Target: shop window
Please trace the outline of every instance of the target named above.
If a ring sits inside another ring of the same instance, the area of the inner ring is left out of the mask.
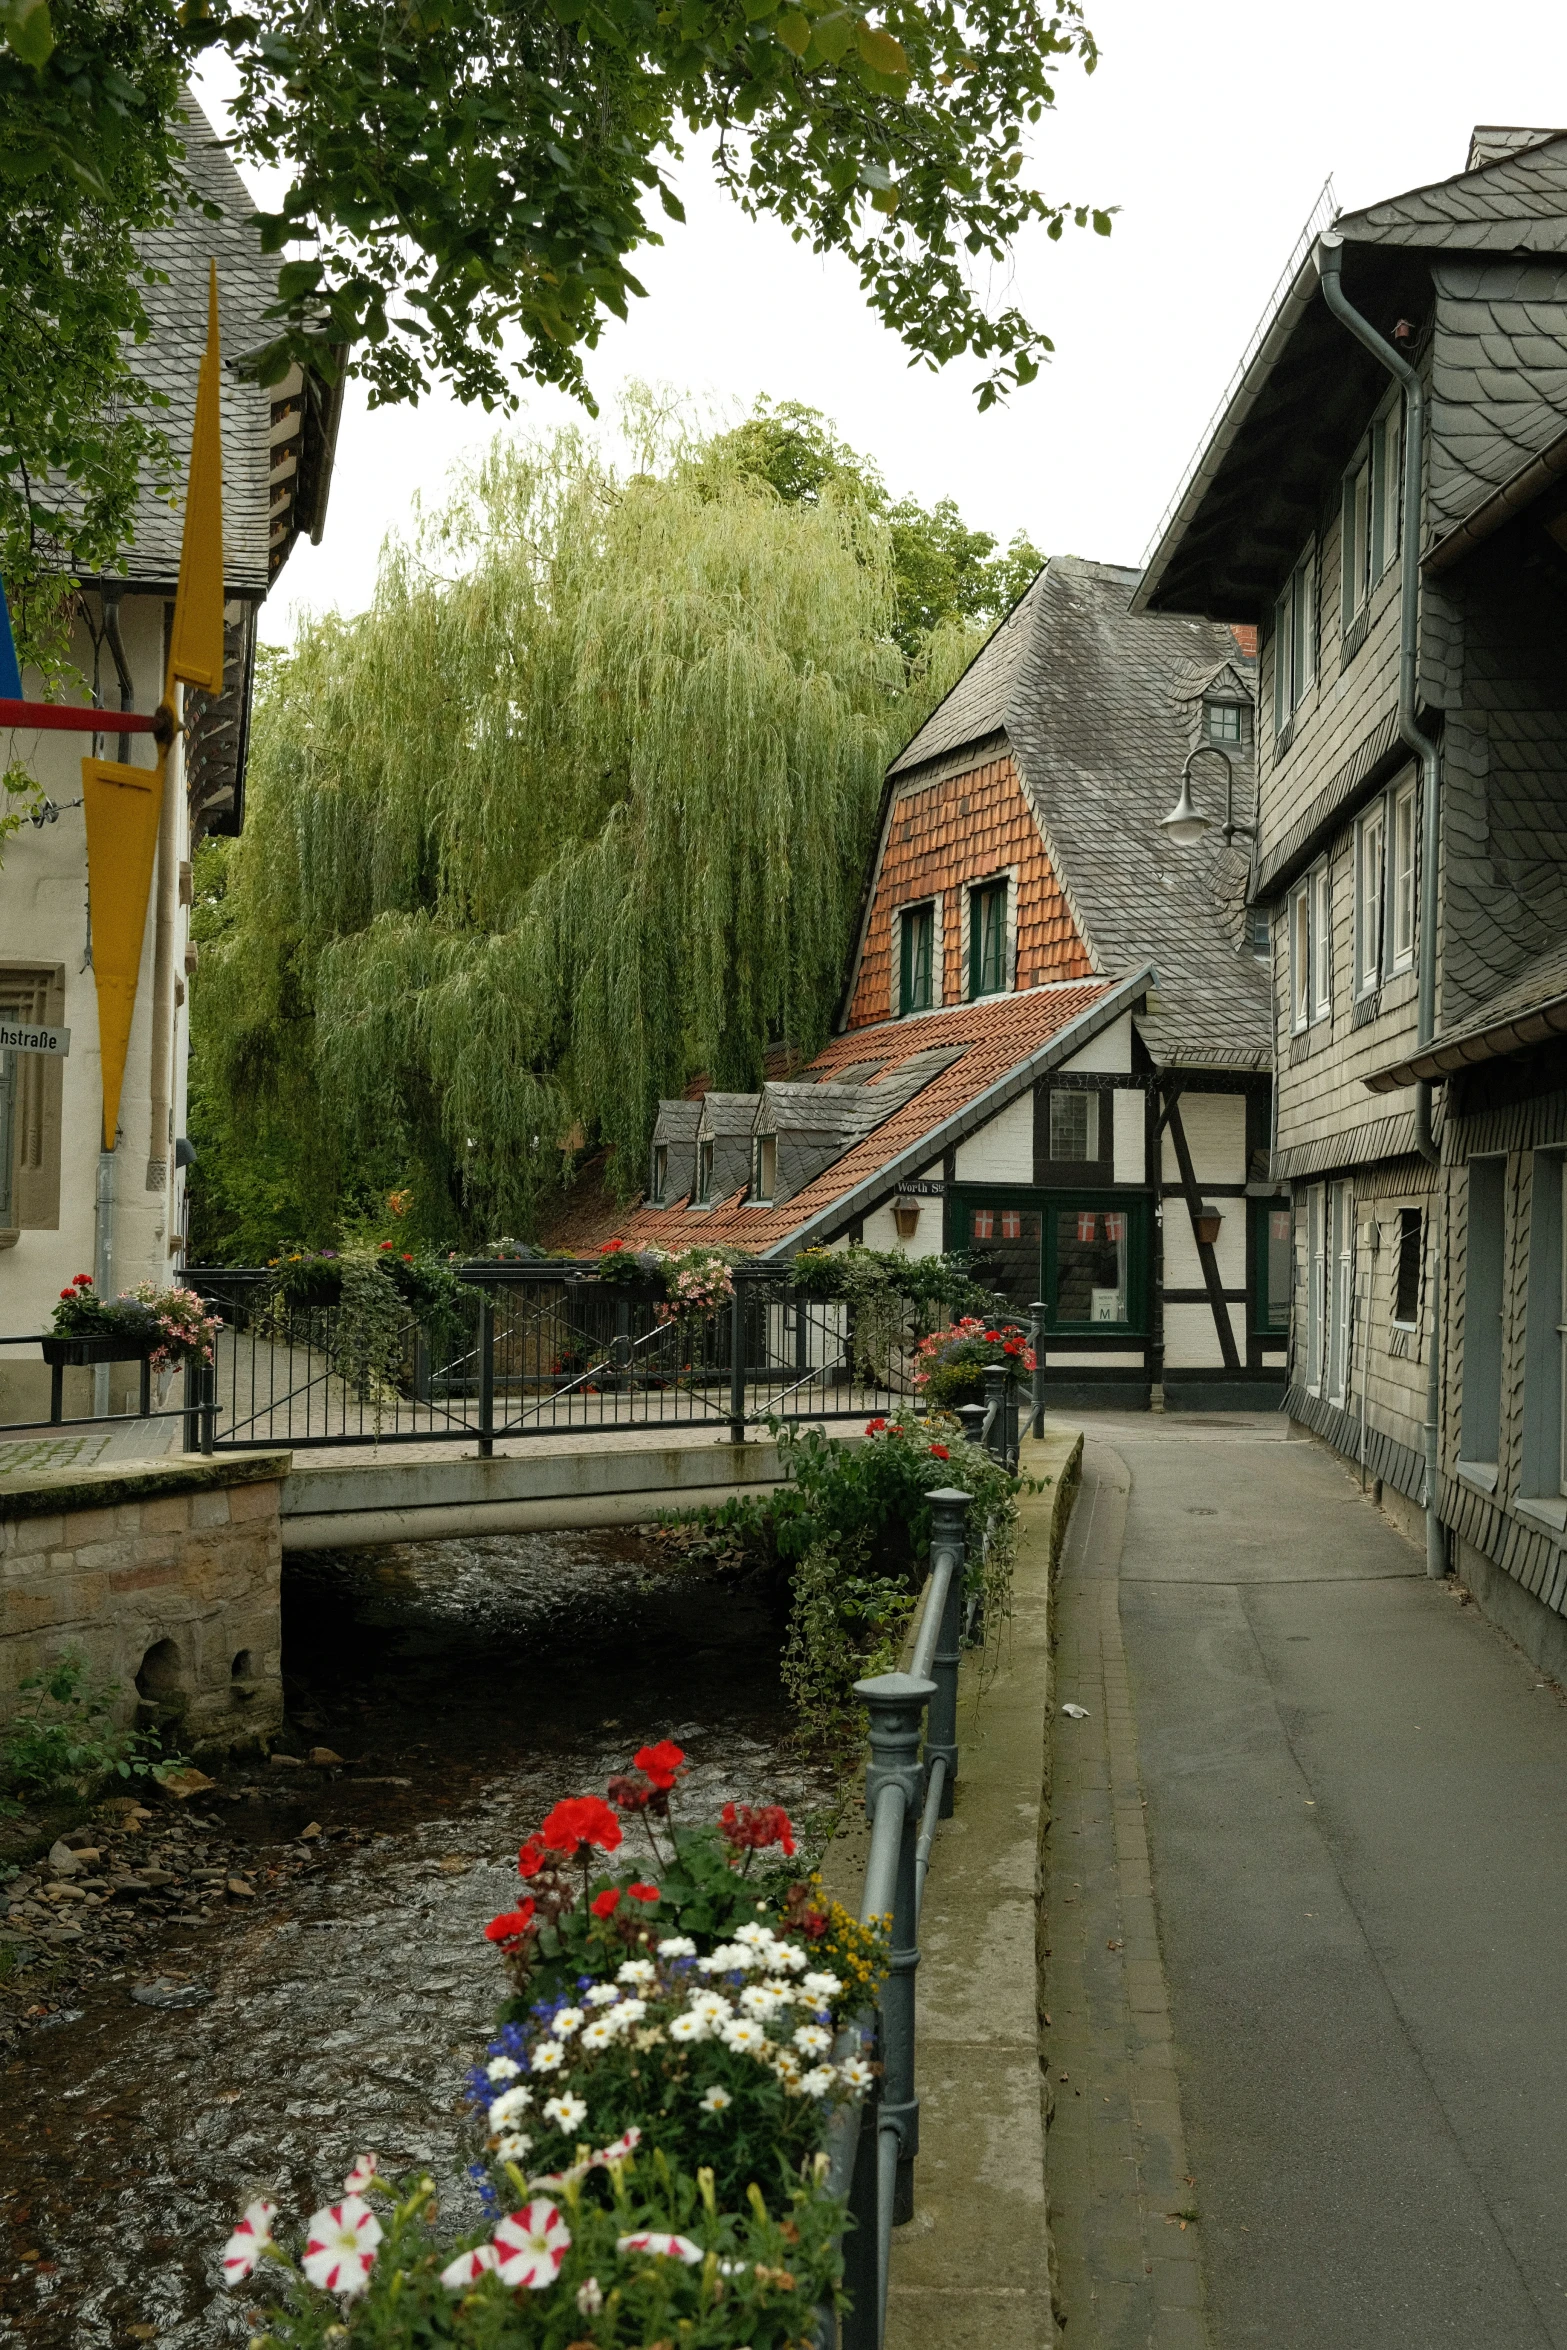
[[[1026,1313],[1041,1295],[1041,1215],[1035,1207],[1001,1204],[972,1207],[967,1216],[967,1234],[974,1278],[1004,1295],[1017,1313]]]

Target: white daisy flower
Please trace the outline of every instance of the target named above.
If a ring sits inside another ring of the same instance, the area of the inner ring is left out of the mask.
[[[530,2136],[521,2132],[507,2132],[500,2140],[497,2150],[499,2159],[521,2164],[531,2149],[533,2142]]]
[[[685,1936],[673,1936],[662,1939],[657,1945],[658,1954],[668,1960],[683,1957],[695,1957],[697,1947],[695,1941]]]
[[[771,1945],[774,1939],[772,1930],[759,1923],[752,1922],[741,1926],[736,1931],[733,1938],[737,1944],[759,1947]]]
[[[722,2028],[720,2036],[724,2045],[737,2053],[755,2053],[767,2045],[766,2035],[760,2025],[745,2017],[736,2017],[727,2022]]]
[[[740,1994],[738,2004],[742,2012],[763,2024],[777,2014],[783,2003],[776,1994],[770,1991],[763,1985],[749,1985]]]
[[[545,2117],[553,2122],[564,2132],[570,2133],[578,2129],[585,2120],[588,2108],[584,2099],[568,2091],[548,2099],[543,2108]]]
[[[702,2109],[710,2114],[718,2114],[725,2110],[732,2102],[730,2094],[720,2086],[715,2084],[707,2090],[699,2101]]]
[[[598,1983],[591,1986],[584,1995],[584,2004],[593,2007],[604,2007],[612,2005],[618,2001],[620,1994],[616,1986],[605,1983]]]
[[[605,2018],[617,2032],[624,2033],[644,2018],[647,2012],[646,2001],[633,1997],[622,2001],[612,2013]]]
[[[565,2050],[557,2040],[546,2040],[535,2045],[530,2054],[530,2069],[536,2073],[548,2073],[559,2069],[565,2061]]]
[[[826,2002],[833,2000],[841,1994],[843,1986],[837,1975],[826,1972],[811,1972],[804,1977],[802,1988],[808,1995]]]
[[[559,2011],[551,2023],[550,2030],[558,2038],[565,2039],[578,2029],[584,2018],[584,2010],[579,2007],[567,2007]]]
[[[668,2029],[671,2041],[681,2044],[695,2044],[709,2037],[710,2027],[709,2019],[694,2009],[676,2016],[670,2023]]]
[[[650,1960],[627,1960],[617,1971],[617,1983],[642,1986],[650,1985],[656,1978],[656,1968]]]
[[[773,1963],[788,1972],[799,1974],[809,1965],[807,1954],[797,1945],[789,1943],[778,1943],[770,1954]]]
[[[794,1985],[786,1980],[778,1977],[773,1977],[764,1980],[760,1988],[772,1995],[781,2005],[794,2002],[800,1995]]]
[[[727,2019],[733,2012],[732,2004],[723,1994],[709,1989],[695,1994],[690,2001],[691,2011],[702,2015],[710,2022],[717,2023]]]
[[[872,2066],[864,2058],[854,2057],[844,2061],[838,2068],[839,2076],[844,2085],[856,2094],[863,2093],[871,2087],[874,2076]]]
[[[493,2082],[507,2082],[518,2078],[522,2067],[510,2056],[502,2055],[490,2061],[486,2068],[487,2077]]]
[[[818,2099],[826,2095],[835,2085],[836,2077],[833,2067],[824,2065],[814,2068],[805,2074],[800,2081],[800,2089],[805,2095]]]
[[[818,2025],[806,2024],[796,2029],[792,2036],[793,2045],[808,2057],[822,2055],[830,2048],[832,2035],[827,2029]]]
[[[517,2086],[507,2090],[491,2102],[488,2109],[488,2120],[492,2130],[504,2130],[531,2102],[531,2092],[526,2086]]]
[[[613,2045],[616,2035],[615,2026],[607,2016],[598,2016],[587,2024],[582,2032],[579,2045],[582,2049],[596,2053]]]

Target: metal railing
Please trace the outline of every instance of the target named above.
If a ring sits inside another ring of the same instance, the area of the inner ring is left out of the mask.
[[[880,1675],[854,1685],[870,1717],[865,1806],[872,1833],[860,1908],[861,1923],[890,1919],[890,1966],[874,2017],[856,2019],[844,2040],[858,2040],[872,2021],[881,2070],[876,2088],[863,2104],[841,2109],[829,2138],[828,2191],[847,2198],[850,2225],[845,2240],[845,2287],[850,2301],[840,2328],[827,2308],[818,2313],[818,2350],[881,2350],[885,2327],[892,2230],[913,2218],[920,2110],[916,2079],[916,2026],[919,1919],[938,1821],[952,1815],[958,1771],[957,1706],[966,1517],[972,1496],[947,1487],[928,1494],[933,1512],[930,1572],[908,1672]]]
[[[342,1304],[289,1303],[264,1271],[193,1267],[184,1276],[223,1322],[212,1365],[193,1368],[186,1392],[204,1450],[279,1444],[290,1448],[471,1439],[484,1457],[502,1440],[708,1426],[739,1443],[756,1424],[863,1418],[922,1409],[911,1366],[926,1317],[910,1303],[896,1331],[859,1324],[852,1302],[799,1291],[788,1268],[736,1267],[732,1296],[709,1311],[660,1317],[661,1287],[605,1282],[572,1264],[496,1261],[463,1266],[461,1296],[432,1314],[401,1306],[369,1345]]]

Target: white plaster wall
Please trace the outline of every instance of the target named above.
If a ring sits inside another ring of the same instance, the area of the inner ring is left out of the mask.
[[[1230,1183],[1246,1181],[1246,1104],[1244,1094],[1184,1093],[1178,1104],[1197,1183]],[[1162,1138],[1164,1182],[1178,1183],[1181,1175],[1168,1126]]]
[[[1034,1100],[1030,1088],[957,1148],[956,1171],[959,1181],[1032,1184],[1034,1176]]]
[[[44,1329],[61,1287],[94,1264],[96,1186],[102,1099],[96,992],[87,952],[86,843],[81,798],[81,759],[94,751],[90,734],[17,733],[11,749],[62,811],[54,824],[22,827],[0,850],[0,954],[8,961],[65,967],[64,1023],[72,1032],[63,1072],[59,1229],[23,1231],[14,1246],[0,1250],[0,1330],[15,1334]],[[144,1279],[168,1280],[183,1183],[149,1194],[145,1187],[150,1135],[152,991],[157,880],[155,874],[144,935],[138,990],[121,1099],[114,1227],[114,1286],[119,1290]],[[161,695],[163,597],[126,595],[122,607],[122,629],[138,711],[152,711]],[[33,1408],[30,1390],[43,1366],[34,1360],[27,1371],[28,1395],[18,1406],[16,1372],[27,1358],[9,1348],[0,1358],[0,1420]],[[184,1130],[186,1031],[181,1011],[175,1037],[176,1133]],[[169,761],[168,782],[182,811],[178,857],[186,858],[183,763],[177,745]],[[180,907],[175,918],[174,969],[182,979],[189,912]],[[72,657],[90,678],[93,658],[90,641],[79,627]],[[151,737],[130,737],[130,764],[153,764]],[[113,667],[106,649],[101,660],[105,702],[118,703]],[[111,708],[98,753],[113,760],[118,749]],[[23,687],[36,695],[39,681],[29,672]]]
[[[1164,1271],[1166,1287],[1175,1290],[1203,1287],[1204,1278],[1201,1261],[1184,1199],[1172,1196],[1164,1202]],[[1227,1199],[1214,1202],[1224,1216],[1214,1248],[1222,1285],[1226,1290],[1241,1290],[1247,1282],[1245,1201]]]
[[[1199,1305],[1165,1304],[1165,1359],[1167,1367],[1186,1369],[1209,1368],[1224,1369],[1223,1354],[1211,1309],[1206,1302]],[[1240,1364],[1246,1361],[1245,1308],[1234,1304],[1228,1309]]]
[[[1145,1097],[1141,1091],[1117,1089],[1106,1097],[1112,1105],[1113,1127],[1113,1174],[1115,1182],[1140,1184],[1144,1181],[1146,1161],[1145,1138]]]
[[[904,1239],[898,1234],[891,1204],[883,1205],[864,1218],[863,1241],[868,1248],[887,1251],[896,1250],[911,1258],[920,1258],[941,1253],[942,1242],[943,1206],[941,1198],[926,1198],[919,1202],[920,1213],[917,1231],[911,1239]]]
[[[1126,1073],[1131,1069],[1132,1022],[1129,1012],[1110,1024],[1062,1066],[1070,1070]]]

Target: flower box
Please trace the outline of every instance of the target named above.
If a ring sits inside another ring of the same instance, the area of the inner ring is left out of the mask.
[[[116,1333],[88,1336],[43,1336],[40,1340],[44,1360],[53,1366],[80,1367],[122,1361],[142,1361],[150,1357],[160,1343],[160,1333],[149,1332],[144,1334]]]

